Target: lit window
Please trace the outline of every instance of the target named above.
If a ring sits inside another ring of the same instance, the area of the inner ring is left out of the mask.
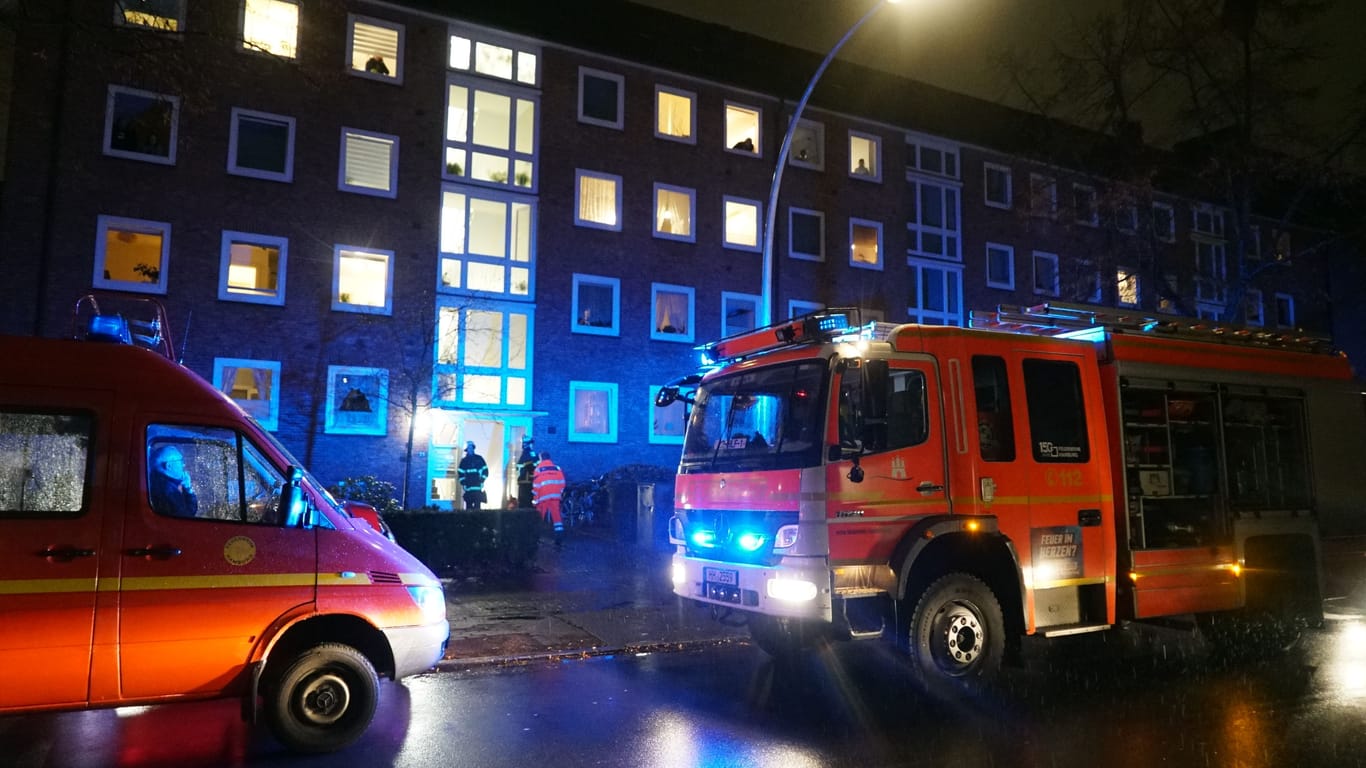
[[[177,97],[118,86],[109,86],[107,99],[104,138],[104,151],[106,155],[169,165],[175,164],[180,101]]]
[[[380,368],[329,365],[328,369],[326,409],[324,431],[328,434],[383,435],[387,433],[387,417],[389,374],[386,369]]]
[[[761,134],[762,112],[760,108],[737,104],[727,101],[725,105],[725,148],[729,151],[757,157],[762,156]]]
[[[579,93],[578,120],[584,123],[618,129],[622,129],[624,122],[623,114],[624,82],[623,76],[582,67],[579,70]]]
[[[1139,306],[1141,298],[1139,275],[1131,269],[1121,267],[1116,270],[1117,303],[1121,306],[1132,307]]]
[[[728,196],[723,197],[723,218],[724,222],[723,243],[725,247],[756,252],[760,250],[760,228],[761,206],[758,201]]]
[[[882,225],[877,222],[850,218],[850,265],[859,268],[881,270],[883,266],[881,257],[882,249]]]
[[[575,225],[621,231],[620,213],[621,209],[621,176],[578,170],[576,174],[576,184]]]
[[[682,444],[687,418],[686,403],[681,399],[677,399],[665,407],[658,407],[653,404],[661,386],[651,385],[649,391],[649,399],[646,404],[650,420],[649,443],[654,444]]]
[[[528,308],[486,304],[477,309],[456,302],[464,300],[453,297],[438,297],[438,313],[435,396],[439,404],[458,406],[467,404],[492,405],[527,408],[531,401],[531,381],[532,339],[529,333],[532,317]]]
[[[761,297],[754,295],[723,291],[721,304],[722,312],[721,325],[723,337],[751,330],[757,327],[757,320],[759,313]]]
[[[990,163],[984,163],[984,202],[986,206],[1004,209],[1010,209],[1012,205],[1012,169],[1007,166]]]
[[[282,364],[278,361],[232,358],[215,358],[212,381],[219,390],[233,400],[260,423],[268,431],[278,430],[279,400],[279,384]]]
[[[954,178],[958,178],[958,150],[954,147],[942,145],[933,140],[916,136],[906,136],[907,168],[924,173]]]
[[[296,58],[299,22],[299,8],[295,0],[243,0],[242,31],[243,49],[263,52],[290,59]]]
[[[569,398],[570,412],[568,441],[573,442],[617,443],[617,417],[618,387],[617,383],[571,381]]]
[[[120,24],[143,27],[160,31],[171,32],[183,31],[185,18],[185,0],[116,0],[114,4],[115,8],[115,21]]]
[[[795,166],[816,170],[824,170],[824,125],[818,122],[801,119],[792,133],[789,151],[789,163]]]
[[[483,31],[463,29],[449,36],[449,68],[461,71],[536,87],[539,83],[539,48],[525,46],[524,42],[501,38]]]
[[[341,128],[341,155],[338,184],[339,190],[392,198],[397,196],[398,149],[399,143],[398,137],[349,128]]]
[[[986,244],[986,271],[988,287],[1010,290],[1014,290],[1014,251],[1012,246],[991,243]]]
[[[652,287],[652,315],[651,338],[656,340],[677,341],[692,343],[694,339],[694,289],[689,287],[656,283]]]
[[[1051,218],[1056,218],[1058,204],[1056,179],[1031,172],[1030,177],[1030,212],[1032,216]]]
[[[232,111],[228,166],[227,170],[230,174],[287,182],[292,181],[292,174],[295,125],[295,118],[235,108]]]
[[[218,299],[276,305],[284,305],[288,243],[285,238],[225,230],[222,234]]]
[[[1060,292],[1060,280],[1058,268],[1058,255],[1050,253],[1035,251],[1032,256],[1033,274],[1033,293],[1041,295],[1058,296]]]
[[[393,252],[359,248],[348,246],[335,246],[334,251],[334,271],[332,309],[342,311],[365,312],[387,315],[391,313],[391,294],[393,263]]]
[[[654,188],[655,205],[654,210],[654,237],[695,242],[693,226],[695,191],[691,189],[655,183]]]
[[[578,333],[613,336],[619,335],[620,300],[620,279],[575,273],[573,277],[572,315],[572,331]]]
[[[962,266],[918,259],[908,259],[911,281],[907,311],[908,321],[922,324],[963,326],[962,300]]]
[[[851,176],[864,180],[881,181],[881,138],[873,135],[849,131],[849,167],[848,171]]]
[[[789,208],[789,256],[793,258],[816,261],[824,261],[824,214],[818,211],[795,208]]]
[[[474,47],[474,71],[479,74],[506,80],[513,80],[513,61],[514,53],[511,48],[482,41],[476,41]]]
[[[1087,185],[1073,184],[1073,209],[1076,222],[1085,226],[1094,227],[1099,225],[1099,219],[1097,201],[1097,194],[1095,188]]]
[[[440,289],[499,293],[524,298],[530,298],[534,255],[532,245],[534,206],[521,196],[505,196],[492,192],[475,195],[449,187],[443,191],[440,230],[441,259],[439,271]]]
[[[453,80],[448,83],[444,167],[445,177],[478,182],[482,184],[533,189],[535,185],[538,98],[512,88],[505,92],[495,91],[471,81]]]
[[[99,216],[97,224],[97,236],[93,283],[94,287],[145,293],[165,294],[167,286],[167,273],[171,228],[169,223],[104,216]]]
[[[657,85],[656,90],[656,120],[655,133],[657,137],[690,143],[695,143],[696,119],[695,105],[696,95],[690,92]]]
[[[348,17],[348,71],[355,75],[393,83],[403,83],[404,25],[350,13]]]

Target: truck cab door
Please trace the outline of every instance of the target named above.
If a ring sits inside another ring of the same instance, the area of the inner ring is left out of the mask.
[[[52,705],[79,705],[87,702],[96,605],[101,529],[107,506],[108,405],[112,399],[102,393],[44,392],[8,390],[0,407],[0,708]],[[78,407],[51,407],[55,399]]]
[[[131,503],[121,551],[120,697],[143,698],[182,694],[215,694],[237,683],[254,649],[280,617],[314,602],[316,590],[317,530],[299,526],[282,507],[286,474],[242,433],[230,428],[154,422],[146,423],[144,454],[133,462],[142,472],[130,485]],[[178,455],[193,493],[193,502],[183,493],[174,504],[157,497],[167,491],[157,463],[172,451]]]

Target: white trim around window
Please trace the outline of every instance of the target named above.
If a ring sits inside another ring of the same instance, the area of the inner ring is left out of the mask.
[[[341,131],[338,179],[338,189],[342,191],[388,198],[396,198],[399,154],[399,136],[390,135],[342,126]]]
[[[696,93],[668,86],[656,84],[655,92],[654,136],[659,139],[696,145],[697,99]]]
[[[575,190],[574,225],[579,226],[620,232],[622,228],[622,177],[618,175],[575,169]],[[591,182],[600,182],[602,185],[585,186]],[[610,184],[610,189],[600,186]]]
[[[654,444],[666,444],[679,445],[683,444],[687,415],[687,404],[681,399],[675,399],[669,406],[661,407],[655,406],[655,399],[662,385],[649,385],[649,399],[646,404],[649,415],[649,443]]]
[[[387,434],[388,418],[389,371],[383,368],[329,365],[327,375],[327,394],[324,429],[325,434],[382,436]]]
[[[1043,295],[1056,297],[1060,295],[1059,257],[1054,253],[1039,251],[1032,251],[1032,292],[1037,295]],[[1045,268],[1041,269],[1042,264]]]
[[[341,311],[388,315],[392,313],[392,297],[394,252],[348,245],[334,245],[331,309]]]
[[[694,189],[656,182],[653,186],[653,204],[652,209],[653,237],[692,243],[696,241],[696,193]],[[685,212],[679,202],[687,203]]]
[[[97,218],[97,234],[92,281],[93,287],[142,293],[163,294],[167,292],[171,227],[170,223],[102,215]],[[158,258],[158,264],[149,264],[147,260],[152,256]]]
[[[651,339],[655,340],[693,343],[695,339],[695,289],[691,287],[659,283],[651,283]],[[677,300],[664,303],[660,300],[670,297],[682,297],[684,306],[680,307]]]
[[[180,97],[116,85],[109,85],[107,93],[105,121],[103,139],[103,153],[109,156],[167,165],[176,165]],[[163,114],[169,110],[169,118]]]
[[[296,121],[293,117],[233,107],[231,117],[227,172],[234,175],[283,182],[292,182]],[[243,127],[247,127],[245,141],[243,135]],[[275,142],[282,142],[282,146],[276,147]]]
[[[824,170],[824,150],[825,146],[824,123],[802,118],[792,132],[788,163],[794,166],[819,171]]]
[[[794,207],[789,207],[788,226],[788,254],[790,258],[812,261],[825,261],[824,251],[825,237],[824,225],[825,221],[824,214],[819,211]],[[794,231],[794,220],[797,216],[815,220],[818,240],[816,251],[799,251],[796,246]]]
[[[572,277],[572,305],[571,332],[576,333],[609,336],[620,336],[620,279],[586,274],[574,273]],[[584,296],[584,289],[590,289],[594,294],[588,298]]]
[[[285,303],[286,274],[288,247],[288,238],[227,230],[223,230],[220,249],[220,273],[218,287],[218,299],[281,306]]]
[[[624,128],[624,76],[588,67],[580,66],[578,73],[578,121],[582,123],[620,130]],[[615,84],[615,119],[609,119],[603,116],[589,115],[585,113],[585,84],[590,79]]]
[[[1013,202],[1013,170],[1010,166],[989,162],[983,162],[983,201],[986,206],[995,208],[1008,210],[1012,208]],[[994,200],[991,195],[992,185],[991,180],[994,173],[1001,177],[1001,189],[1003,197]]]
[[[721,338],[756,329],[762,297],[757,295],[723,291],[721,299]]]
[[[848,176],[861,181],[882,182],[882,137],[873,134],[851,130],[848,134],[849,160]]]
[[[824,304],[818,302],[796,299],[790,299],[787,303],[787,316],[789,319],[804,316],[824,309]]]
[[[725,100],[724,105],[724,148],[726,152],[750,157],[759,158],[763,156],[762,127],[763,123],[763,109],[759,107]]]
[[[849,265],[854,268],[881,271],[884,265],[883,226],[880,222],[851,217],[849,221]],[[870,234],[872,242],[868,243]]]
[[[614,382],[571,381],[569,383],[569,409],[570,413],[567,440],[573,442],[617,443],[618,426],[618,384]]]
[[[762,251],[762,230],[763,224],[762,203],[756,200],[723,195],[722,225],[723,248],[753,252]]]
[[[221,392],[239,405],[244,411],[253,416],[266,431],[276,431],[278,427],[281,362],[273,360],[234,358],[214,358],[211,383]]]
[[[404,25],[372,17],[352,13],[348,14],[346,58],[345,65],[349,74],[394,85],[403,85],[405,29]]]
[[[991,288],[1014,290],[1015,286],[1015,275],[1014,250],[1013,246],[989,242],[985,245],[985,265],[986,285]],[[999,263],[994,265],[993,258]]]

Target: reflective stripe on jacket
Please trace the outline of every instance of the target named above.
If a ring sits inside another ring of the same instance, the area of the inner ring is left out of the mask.
[[[534,503],[561,498],[565,487],[565,478],[559,467],[548,461],[544,460],[536,466],[533,481],[533,499]]]

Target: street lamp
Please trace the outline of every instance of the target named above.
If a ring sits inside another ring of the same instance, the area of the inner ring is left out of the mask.
[[[762,278],[759,327],[773,323],[772,315],[774,268],[773,243],[779,192],[793,137],[805,107],[817,83],[828,66],[843,46],[863,24],[887,4],[896,4],[902,0],[878,0],[835,44],[815,71],[793,113],[781,144],[772,180],[763,238]]]

